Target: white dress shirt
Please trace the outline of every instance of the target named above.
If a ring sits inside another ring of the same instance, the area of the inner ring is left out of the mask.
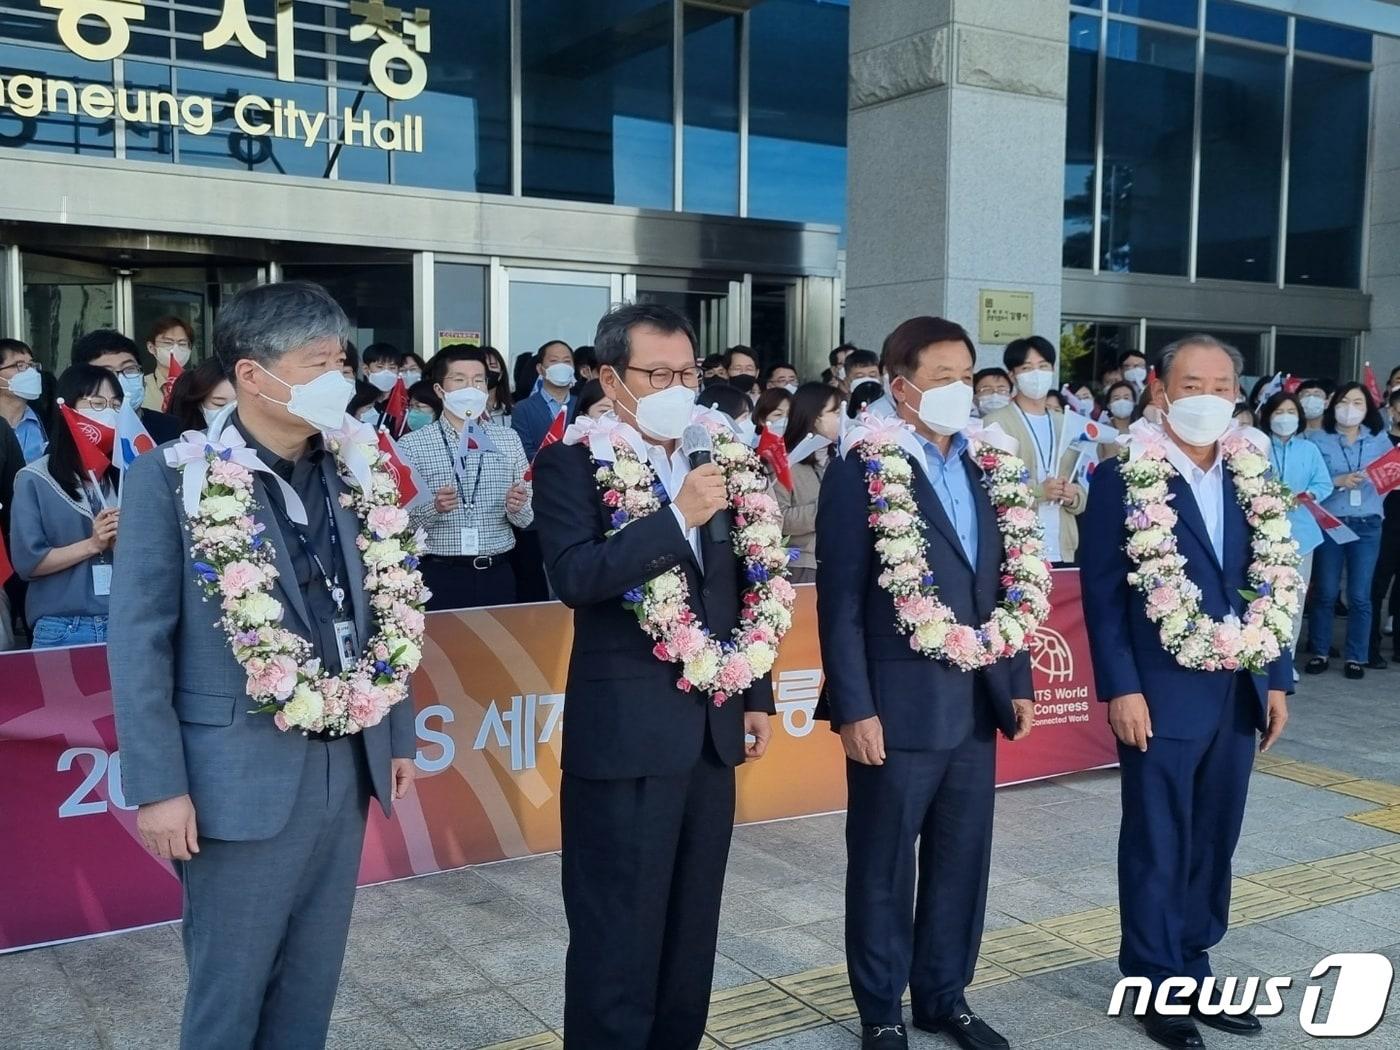
[[[690,469],[689,463],[678,442],[669,460],[662,447],[648,442],[646,446],[648,462],[670,499],[670,510],[674,515],[693,552],[697,564],[703,572],[699,532],[698,528],[687,528],[685,517],[675,504],[675,500]]]
[[[1223,482],[1223,468],[1218,443],[1213,464],[1207,469],[1199,468],[1169,436],[1166,442],[1166,454],[1169,461],[1188,484],[1204,521],[1218,562],[1223,563],[1224,505]]]
[[[1013,401],[1032,439],[1031,448],[1022,450],[1022,459],[1029,469],[1034,482],[1043,483],[1047,478],[1055,477],[1061,451],[1055,426],[1056,418],[1047,410],[1038,415],[1027,413]],[[1036,509],[1041,522],[1046,559],[1052,562],[1063,561],[1060,541],[1062,504],[1056,502],[1041,502]]]

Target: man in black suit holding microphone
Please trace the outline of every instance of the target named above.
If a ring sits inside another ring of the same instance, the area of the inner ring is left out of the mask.
[[[565,983],[565,1039],[568,1050],[694,1050],[702,1037],[708,1008],[723,881],[734,816],[734,767],[766,750],[774,704],[768,675],[718,706],[703,691],[680,688],[680,664],[659,658],[631,607],[643,585],[679,567],[686,577],[689,605],[713,636],[726,639],[739,621],[745,574],[727,533],[704,526],[729,506],[720,467],[688,461],[679,440],[691,422],[699,382],[693,329],[685,318],[665,306],[635,305],[617,308],[600,321],[594,343],[600,381],[617,414],[579,441],[579,430],[543,450],[535,463],[535,510],[547,571],[561,599],[576,612],[566,703],[561,800],[564,899],[570,932]],[[604,503],[596,474],[612,460],[618,473],[644,464],[655,476],[660,508],[615,528],[616,507]]]

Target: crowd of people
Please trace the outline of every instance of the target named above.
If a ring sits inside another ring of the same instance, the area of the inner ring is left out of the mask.
[[[15,572],[0,599],[0,647],[9,648],[101,642],[106,636],[111,549],[120,516],[120,471],[93,478],[78,468],[76,449],[57,412],[60,399],[81,415],[112,424],[124,401],[136,402],[140,420],[156,445],[215,423],[235,401],[233,386],[212,357],[187,368],[198,349],[189,323],[171,315],[157,320],[147,334],[144,359],[133,339],[111,329],[88,332],[74,343],[70,368],[54,377],[20,340],[0,340],[0,525]],[[390,393],[402,382],[408,408],[398,423],[403,451],[432,491],[432,499],[414,509],[414,521],[428,530],[427,572],[435,610],[549,600],[552,596],[533,520],[529,467],[557,418],[600,417],[614,408],[598,380],[593,348],[555,340],[517,357],[513,371],[496,347],[447,346],[429,361],[386,343],[347,347],[344,374],[356,387],[348,412],[375,427],[388,423]],[[1310,597],[1295,626],[1302,670],[1320,675],[1339,657],[1349,678],[1388,666],[1382,650],[1400,604],[1400,493],[1381,497],[1365,469],[1400,442],[1400,368],[1394,369],[1378,401],[1365,382],[1310,378],[1282,386],[1266,377],[1237,392],[1236,420],[1269,434],[1274,469],[1300,501],[1289,512]],[[1075,565],[1079,527],[1094,469],[1119,449],[1114,440],[1084,441],[1081,420],[1088,417],[1125,441],[1136,420],[1156,421],[1145,354],[1129,349],[1103,369],[1097,382],[1056,383],[1057,350],[1049,340],[1035,335],[1006,345],[1002,364],[975,371],[973,414],[1013,436],[1030,471],[1051,562]],[[771,434],[790,456],[788,484],[772,482],[797,559],[792,578],[801,583],[815,580],[815,514],[822,475],[840,436],[860,414],[894,415],[885,364],[877,353],[845,343],[830,352],[827,370],[804,382],[796,366],[741,345],[703,359],[699,403],[725,415],[749,443]],[[1303,499],[1341,520],[1350,533],[1327,535]],[[1332,644],[1335,617],[1346,616],[1345,642]]]

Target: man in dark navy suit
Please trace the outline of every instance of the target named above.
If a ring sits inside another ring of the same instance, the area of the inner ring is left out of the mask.
[[[996,730],[1018,740],[1032,729],[1033,709],[1029,659],[1025,653],[975,672],[964,672],[918,653],[897,621],[892,597],[878,582],[881,570],[868,520],[869,500],[860,452],[855,450],[829,466],[821,489],[816,526],[819,633],[832,725],[839,732],[848,761],[846,945],[850,982],[862,1023],[862,1046],[868,1050],[900,1050],[907,1046],[901,1003],[906,986],[911,989],[914,1026],[947,1033],[968,1050],[998,1050],[1009,1043],[969,1008],[963,993],[972,979],[983,929],[992,836]],[[997,601],[1004,546],[979,470],[967,455],[975,348],[963,328],[941,318],[917,317],[903,323],[885,340],[883,355],[900,421],[912,427],[913,488],[939,596],[961,623],[976,626],[989,619]]]
[[[1168,977],[1206,978],[1211,972],[1208,953],[1228,928],[1232,856],[1240,834],[1257,732],[1266,751],[1279,736],[1287,719],[1286,694],[1292,690],[1292,660],[1287,650],[1261,674],[1187,669],[1163,648],[1157,627],[1146,617],[1144,596],[1126,579],[1132,567],[1126,552],[1125,485],[1118,460],[1102,463],[1094,477],[1082,526],[1081,557],[1083,600],[1099,699],[1110,704],[1109,719],[1118,741],[1122,788],[1122,820],[1119,842],[1119,888],[1122,934],[1119,962],[1122,974],[1159,983]],[[1159,359],[1150,396],[1164,415],[1163,434],[1174,473],[1168,484],[1178,519],[1174,532],[1187,575],[1200,588],[1202,613],[1217,621],[1244,613],[1251,550],[1249,529],[1229,468],[1220,461],[1219,440],[1230,426],[1243,361],[1237,350],[1199,334],[1169,345]],[[1204,1045],[1194,1021],[1231,1033],[1252,1034],[1261,1028],[1253,1014],[1205,1016],[1193,1004],[1190,1016],[1162,1015],[1153,1006],[1141,1019],[1154,1042],[1181,1050]]]
[[[762,756],[770,736],[769,717],[774,711],[770,676],[717,707],[704,693],[678,689],[679,664],[660,660],[623,596],[678,566],[685,572],[691,606],[715,637],[729,638],[738,621],[745,578],[731,541],[714,541],[701,526],[727,504],[723,474],[712,463],[691,468],[676,442],[691,420],[700,376],[695,364],[695,338],[688,320],[666,306],[621,306],[600,321],[594,347],[603,387],[621,424],[614,436],[651,467],[667,496],[661,509],[614,532],[599,492],[589,443],[548,445],[535,466],[535,511],[550,578],[565,604],[576,610],[566,703],[561,800],[563,894],[570,934],[565,980],[565,1044],[568,1050],[696,1050],[708,1013],[722,890],[735,806],[735,765]]]

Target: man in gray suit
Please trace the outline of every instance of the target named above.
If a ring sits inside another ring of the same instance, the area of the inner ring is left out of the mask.
[[[187,1050],[303,1049],[324,1046],[344,953],[370,794],[390,813],[391,800],[404,797],[413,779],[415,739],[412,701],[399,702],[382,722],[356,735],[333,738],[278,730],[270,714],[253,713],[245,674],[198,582],[182,500],[182,476],[159,449],[138,459],[126,476],[113,582],[109,655],[125,796],[139,807],[138,828],[151,853],[174,862],[183,886],[183,941],[189,974],[180,1045]],[[249,289],[224,306],[215,325],[214,352],[237,391],[238,408],[228,421],[270,472],[255,472],[256,519],[273,548],[279,575],[270,592],[282,605],[282,625],[305,639],[326,669],[339,670],[341,643],[362,646],[372,633],[355,513],[339,505],[344,486],[318,432],[340,424],[353,387],[340,374],[349,324],[338,304],[319,286],[293,281]]]

